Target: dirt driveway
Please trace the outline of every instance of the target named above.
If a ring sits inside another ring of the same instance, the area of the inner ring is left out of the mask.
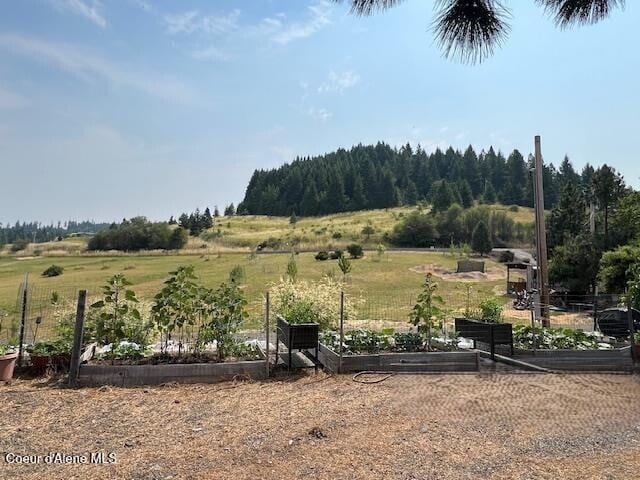
[[[603,479],[636,478],[640,469],[640,377],[620,375],[552,375],[530,374],[422,376],[394,376],[379,384],[365,385],[353,382],[350,376],[319,375],[260,383],[178,386],[131,389],[113,388],[70,390],[43,385],[37,381],[18,381],[0,388],[0,479],[126,478],[131,479],[273,479],[296,478],[346,479],[461,479],[470,478],[515,479]],[[116,454],[114,464],[45,464],[43,457],[34,465],[7,463],[6,453],[44,456],[50,451],[79,456],[99,451]]]

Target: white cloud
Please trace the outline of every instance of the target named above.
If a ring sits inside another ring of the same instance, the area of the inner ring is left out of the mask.
[[[100,27],[104,29],[107,25],[107,22],[102,13],[103,7],[99,0],[51,0],[55,7],[60,10],[65,10],[84,17]]]
[[[227,61],[231,59],[231,55],[215,46],[212,46],[193,51],[191,54],[192,57],[198,60],[221,61]]]
[[[27,105],[28,101],[20,95],[11,91],[7,90],[0,86],[0,110],[12,110],[21,108]]]
[[[288,25],[277,19],[270,18],[263,20],[271,23],[270,26],[275,27],[276,31],[272,38],[275,43],[282,45],[286,45],[293,41],[309,37],[321,30],[326,26],[331,24],[331,15],[333,8],[331,3],[327,0],[321,0],[316,3],[308,7],[309,17],[306,21],[292,23]]]
[[[360,76],[352,70],[339,73],[332,71],[329,73],[328,78],[318,89],[318,93],[338,93],[342,94],[345,91],[357,85],[360,80]]]
[[[307,110],[307,114],[313,118],[319,120],[324,123],[334,115],[324,108],[309,107]]]
[[[167,32],[172,35],[176,35],[180,34],[189,35],[194,33],[211,34],[224,34],[238,29],[238,20],[241,14],[240,10],[236,9],[226,14],[220,15],[202,15],[196,10],[188,11],[175,14],[168,14],[164,16],[165,23]]]
[[[164,99],[181,103],[193,103],[196,94],[186,85],[170,77],[153,72],[149,73],[131,70],[120,66],[92,52],[80,49],[70,44],[49,42],[37,38],[13,34],[0,34],[0,47],[12,53],[46,63],[76,76],[86,81],[101,79],[114,85],[128,87]]]

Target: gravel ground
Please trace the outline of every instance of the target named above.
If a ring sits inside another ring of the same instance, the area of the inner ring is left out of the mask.
[[[462,479],[471,478],[514,479],[604,479],[635,478],[640,470],[640,377],[619,375],[543,375],[537,374],[394,376],[379,384],[366,385],[353,382],[351,377],[319,374],[267,382],[126,389],[110,388],[69,390],[38,380],[21,380],[0,388],[0,479],[84,479],[88,478],[133,479],[270,479],[293,478],[352,479]],[[78,455],[100,451],[116,453],[115,464],[43,464],[8,464],[6,453],[46,456],[49,451]]]

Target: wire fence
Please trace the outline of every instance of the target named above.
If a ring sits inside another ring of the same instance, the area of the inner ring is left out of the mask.
[[[56,341],[64,335],[68,337],[73,328],[79,290],[87,290],[88,307],[102,297],[102,287],[97,285],[69,286],[51,286],[34,283],[24,283],[18,288],[14,311],[0,313],[0,342],[12,345],[28,345],[46,341]],[[609,294],[580,295],[552,294],[550,306],[550,325],[554,328],[567,328],[589,332],[600,331],[606,335],[623,336],[629,332],[627,320],[621,305],[621,296]],[[417,300],[418,291],[414,293],[380,293],[356,292],[346,294],[347,301],[352,307],[351,313],[344,318],[344,330],[364,328],[375,331],[392,330],[396,332],[407,332],[415,329],[409,322],[409,316]],[[497,299],[488,291],[469,287],[464,289],[451,289],[437,292],[441,299],[440,306],[444,314],[442,324],[443,331],[453,333],[455,317],[478,316],[484,302]],[[240,342],[265,346],[265,332],[266,302],[265,293],[253,292],[247,296],[246,317],[237,329],[236,338]],[[171,344],[171,351],[186,352],[192,351],[199,342],[202,331],[209,319],[202,317],[192,325],[187,325],[172,332],[170,336],[163,337],[154,329],[149,342],[158,350]],[[525,305],[518,298],[498,297],[503,306],[502,321],[515,324],[542,326],[536,311],[541,307],[534,297]],[[150,320],[152,301],[142,300],[138,307],[144,319]],[[275,343],[275,311],[271,311],[271,344]],[[339,298],[335,298],[335,328],[339,325]]]

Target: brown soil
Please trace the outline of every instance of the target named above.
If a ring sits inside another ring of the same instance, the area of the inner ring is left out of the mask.
[[[611,375],[538,375],[534,374],[486,375],[394,376],[379,384],[365,385],[353,382],[350,376],[327,376],[320,374],[267,382],[126,389],[110,388],[71,390],[26,380],[0,387],[0,465],[0,477],[18,479],[126,478],[135,479],[271,479],[294,478],[348,479],[476,479],[596,479],[635,478],[640,468],[640,380],[638,376]],[[51,452],[82,454],[101,450],[118,455],[114,465],[8,465],[4,459],[6,452],[41,455]]]
[[[473,282],[488,281],[507,280],[506,269],[498,267],[485,267],[485,272],[468,272],[458,273],[454,270],[448,269],[438,265],[430,264],[423,264],[411,268],[410,271],[422,274],[431,273],[447,281]]]

